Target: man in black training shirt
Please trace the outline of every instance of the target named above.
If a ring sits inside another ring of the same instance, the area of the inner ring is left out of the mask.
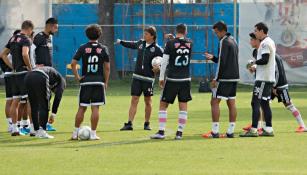
[[[79,105],[78,111],[76,115],[75,124],[75,129],[72,135],[72,140],[78,140],[78,132],[81,124],[84,118],[84,114],[87,108],[87,107],[91,106],[92,111],[91,120],[91,127],[90,140],[97,140],[101,139],[96,135],[96,129],[98,124],[99,116],[99,106],[104,105],[106,101],[105,97],[108,84],[110,71],[109,54],[108,48],[100,43],[97,42],[102,33],[100,26],[96,25],[89,25],[85,31],[86,35],[89,40],[89,42],[80,46],[73,58],[71,64],[73,72],[75,76],[76,80],[80,82]],[[83,61],[82,62],[82,73],[81,78],[78,72],[76,66],[79,60]]]
[[[142,40],[136,41],[131,41],[117,40],[117,43],[127,48],[134,49],[138,49],[137,59],[135,67],[135,70],[133,74],[133,78],[131,86],[131,102],[129,110],[128,122],[124,124],[124,126],[119,130],[124,131],[129,130],[133,130],[133,121],[135,117],[139,100],[142,93],[144,94],[145,110],[145,115],[144,130],[151,130],[150,124],[150,120],[152,108],[152,101],[151,96],[153,96],[153,87],[155,75],[159,68],[153,68],[152,63],[153,58],[158,56],[162,57],[163,51],[161,47],[156,43],[157,34],[156,32],[156,28],[152,26],[148,26],[144,31],[144,35]]]
[[[33,42],[36,48],[35,49],[35,64],[39,66],[53,66],[52,59],[53,55],[52,44],[51,36],[58,31],[58,21],[54,18],[49,18],[46,22],[45,28],[44,31],[41,32],[36,35]]]
[[[177,96],[179,103],[178,128],[176,134],[175,139],[180,140],[187,121],[187,102],[192,100],[191,93],[191,84],[190,69],[189,69],[192,51],[192,41],[186,38],[187,30],[187,26],[184,24],[180,24],[176,26],[176,38],[171,40],[166,43],[161,66],[159,81],[159,85],[163,90],[160,102],[159,115],[159,129],[157,133],[150,138],[153,139],[165,139],[165,129],[167,117],[167,109],[169,104],[173,104]],[[166,68],[168,69],[166,74]]]
[[[34,25],[33,25],[32,21],[27,20],[22,23],[21,32],[11,38],[6,46],[6,47],[2,53],[2,58],[5,63],[10,67],[12,67],[14,73],[13,78],[14,80],[12,84],[13,96],[13,100],[11,105],[10,114],[12,118],[12,136],[19,136],[19,129],[17,126],[18,112],[18,108],[25,108],[27,104],[25,103],[18,103],[23,99],[28,97],[26,89],[24,82],[24,78],[27,72],[32,70],[29,53],[31,44],[30,37],[33,32]],[[12,55],[12,64],[10,64],[7,57],[9,53]]]
[[[36,137],[41,138],[45,138],[49,139],[54,137],[49,135],[46,131],[46,125],[48,120],[48,116],[51,96],[51,92],[55,93],[52,109],[52,113],[51,115],[55,117],[61,100],[64,89],[66,84],[64,79],[58,71],[51,67],[43,66],[45,67],[38,67],[32,71],[28,73],[25,78],[25,82],[28,94],[28,96],[31,108],[31,115]]]

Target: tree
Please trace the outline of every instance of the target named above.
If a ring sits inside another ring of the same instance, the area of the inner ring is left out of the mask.
[[[110,25],[114,25],[113,24],[114,8],[114,0],[99,0],[99,6],[98,4],[99,11],[98,9],[99,15],[99,24],[102,25],[108,25],[110,26],[102,26],[103,35],[102,36],[102,41],[99,42],[101,42],[108,46],[110,54],[110,58],[111,69],[110,78],[113,79],[117,79],[119,78],[118,74],[116,70],[115,61],[114,42],[114,27]]]

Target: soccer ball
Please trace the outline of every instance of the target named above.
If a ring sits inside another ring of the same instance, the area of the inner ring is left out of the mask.
[[[89,126],[83,126],[79,129],[78,136],[80,139],[81,140],[89,140],[90,139],[90,135],[91,129]]]
[[[152,62],[151,62],[153,67],[159,67],[161,65],[162,57],[158,56],[156,58],[155,56],[152,60]]]

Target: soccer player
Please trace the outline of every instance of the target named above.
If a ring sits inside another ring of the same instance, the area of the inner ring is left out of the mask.
[[[47,127],[49,109],[51,96],[51,92],[55,93],[52,109],[52,114],[53,118],[55,117],[61,100],[64,89],[66,84],[64,79],[58,71],[51,67],[43,66],[45,67],[38,67],[27,73],[25,80],[28,96],[31,108],[31,115],[34,127],[36,137],[50,139],[55,138],[46,132],[46,125]]]
[[[33,42],[36,48],[35,49],[35,64],[38,66],[53,66],[52,57],[53,55],[52,38],[51,36],[55,34],[58,30],[58,20],[52,17],[48,19],[47,19],[45,24],[45,28],[44,31],[40,32],[34,37],[34,41]],[[53,131],[57,130],[52,126],[52,124],[48,122],[47,125],[47,131]],[[53,119],[51,115],[50,117],[50,121],[54,120],[54,117]]]
[[[288,85],[287,81],[286,74],[282,61],[282,58],[277,54],[276,53],[275,62],[276,60],[275,75],[276,81],[273,87],[272,96],[271,94],[272,100],[277,96],[278,102],[282,102],[286,108],[290,111],[297,121],[299,125],[299,126],[296,130],[296,132],[307,132],[307,130],[303,120],[299,111],[294,105],[289,94]],[[259,48],[260,44],[260,40],[257,39],[254,33],[250,33],[251,41],[251,46],[254,48],[253,55],[256,59],[257,53],[257,49]],[[254,72],[256,69],[255,65],[254,67],[250,67],[250,72]],[[258,129],[259,127],[259,123],[263,123],[261,122],[262,121],[258,122]],[[251,128],[247,128],[248,131]],[[261,126],[262,127],[265,125]],[[259,128],[258,131],[259,133]]]
[[[252,61],[252,65],[253,64],[257,65],[256,70],[256,81],[255,81],[253,93],[251,105],[252,105],[252,128],[248,131],[239,135],[242,137],[247,137],[268,136],[274,136],[272,124],[272,114],[270,106],[271,95],[273,86],[275,82],[275,67],[276,63],[275,59],[276,53],[276,49],[274,41],[268,36],[268,26],[264,23],[260,22],[255,25],[254,33],[257,39],[259,39],[261,42],[257,52],[257,57],[256,61]],[[265,121],[266,125],[262,133],[258,134],[257,127],[260,116],[260,107],[262,108]]]
[[[176,27],[176,38],[168,41],[166,44],[164,52],[160,70],[159,83],[160,87],[163,89],[160,104],[158,117],[159,119],[159,129],[157,133],[150,138],[153,139],[165,139],[165,132],[167,117],[167,110],[168,106],[174,102],[177,96],[179,102],[179,106],[178,127],[175,138],[177,140],[181,140],[182,138],[184,128],[185,128],[188,116],[187,107],[188,109],[188,102],[192,100],[191,91],[191,84],[190,69],[189,69],[191,57],[192,49],[192,41],[186,37],[187,33],[187,26],[184,24],[178,24]],[[166,72],[166,68],[168,69]]]
[[[8,128],[7,131],[11,133],[12,131],[12,119],[10,116],[10,109],[12,102],[13,98],[12,91],[13,72],[12,68],[11,68],[3,61],[1,57],[0,58],[0,64],[2,71],[3,73],[4,71],[4,78],[5,84],[6,98],[5,113],[8,124]],[[15,30],[13,34],[14,35],[18,34],[22,30]],[[8,57],[10,64],[12,63],[12,58],[10,54]]]
[[[163,53],[162,49],[156,42],[157,35],[155,27],[149,25],[144,31],[144,39],[137,41],[126,41],[118,39],[117,43],[127,48],[134,49],[138,49],[137,59],[135,67],[135,70],[133,74],[133,78],[131,86],[131,100],[129,112],[128,121],[120,130],[122,131],[133,130],[133,121],[135,117],[137,111],[137,107],[140,97],[142,93],[144,94],[145,110],[145,115],[144,130],[151,130],[150,124],[150,120],[152,108],[152,101],[151,96],[153,96],[153,86],[155,78],[155,73],[159,72],[159,67],[153,67],[151,63],[154,58],[158,56],[162,57]]]
[[[34,41],[33,42],[36,47],[35,52],[35,63],[40,66],[51,66],[53,65],[52,60],[52,54],[53,56],[52,49],[52,40],[51,36],[58,31],[58,23],[57,19],[53,18],[49,18],[46,22],[44,31],[40,32],[34,37]]]
[[[90,140],[97,140],[101,139],[96,135],[96,129],[98,124],[99,116],[99,106],[104,105],[106,101],[105,96],[108,85],[110,72],[109,53],[108,48],[100,43],[98,41],[102,33],[102,31],[99,25],[89,25],[85,31],[86,35],[89,40],[89,42],[80,46],[73,58],[71,64],[73,72],[75,76],[76,80],[80,82],[79,104],[79,108],[75,120],[75,129],[72,135],[72,140],[78,140],[78,133],[80,126],[83,121],[84,117],[87,107],[91,106],[92,111],[91,118],[91,127]],[[76,66],[78,61],[82,60],[82,76],[79,75]]]
[[[19,136],[19,128],[17,127],[18,111],[19,108],[26,108],[27,103],[20,103],[21,100],[28,97],[25,86],[24,82],[24,78],[27,72],[32,70],[32,66],[30,60],[29,52],[31,44],[30,37],[33,31],[34,26],[32,21],[27,20],[22,23],[21,32],[11,38],[6,46],[6,47],[2,53],[2,58],[6,64],[13,68],[14,73],[13,78],[14,80],[12,84],[13,95],[13,99],[10,110],[10,115],[12,118],[12,136]],[[7,57],[10,52],[12,56],[12,65],[9,61]]]
[[[203,134],[203,138],[218,138],[222,137],[233,138],[234,134],[235,124],[237,115],[236,102],[235,97],[236,99],[237,84],[239,80],[239,75],[238,52],[238,48],[237,44],[235,40],[227,31],[227,26],[224,22],[220,21],[213,25],[213,29],[215,33],[219,39],[219,48],[218,57],[208,53],[205,53],[206,58],[213,61],[218,64],[216,73],[215,78],[211,81],[212,91],[211,107],[212,117],[212,129],[210,132]],[[229,126],[226,135],[219,135],[219,128],[220,108],[219,106],[222,99],[226,101],[229,111]]]

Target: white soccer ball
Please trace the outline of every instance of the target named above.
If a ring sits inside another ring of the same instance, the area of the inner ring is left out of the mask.
[[[90,135],[91,129],[89,126],[83,126],[79,129],[78,136],[80,139],[81,140],[89,140],[90,139]]]
[[[161,65],[162,57],[158,56],[156,58],[155,56],[152,60],[152,62],[151,62],[153,67],[159,67]]]

